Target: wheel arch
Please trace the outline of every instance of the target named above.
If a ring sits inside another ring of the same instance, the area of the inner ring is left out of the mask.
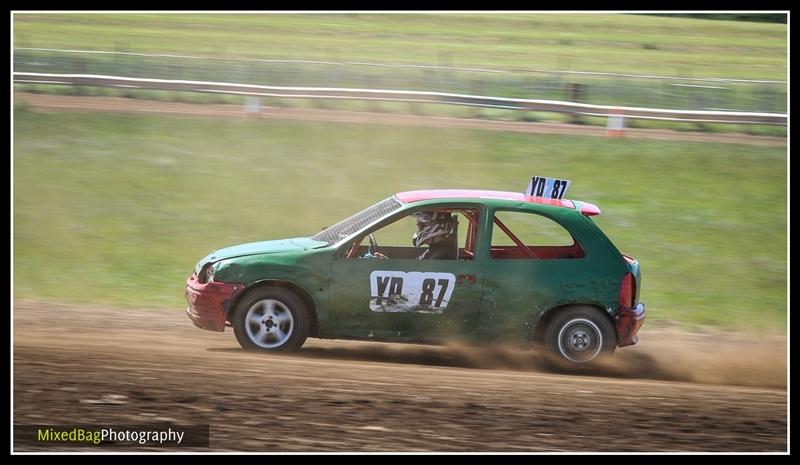
[[[240,302],[254,291],[271,287],[281,287],[293,292],[303,303],[310,320],[309,336],[314,337],[319,337],[319,308],[311,294],[302,287],[290,281],[275,279],[266,279],[254,283],[250,285],[239,295],[234,304],[230,306],[226,319],[230,322],[234,314],[232,314],[238,306]]]
[[[615,330],[614,336],[617,337],[616,330],[616,325],[613,318],[606,309],[597,303],[575,302],[570,302],[552,307],[541,314],[535,324],[532,340],[533,343],[539,345],[544,343],[545,332],[548,325],[558,314],[567,309],[575,307],[588,307],[596,309],[600,313],[604,315]]]

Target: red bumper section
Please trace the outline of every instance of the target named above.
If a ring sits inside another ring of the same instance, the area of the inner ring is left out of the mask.
[[[616,319],[616,325],[618,340],[618,346],[623,347],[632,345],[638,343],[638,338],[637,334],[643,323],[645,318],[645,308],[643,304],[639,304],[634,308],[623,308],[620,312]]]
[[[192,274],[187,280],[185,295],[188,304],[187,315],[195,325],[203,329],[222,332],[225,328],[226,316],[235,298],[244,291],[245,285],[241,283],[224,283],[212,282],[203,284],[198,281],[196,275]]]

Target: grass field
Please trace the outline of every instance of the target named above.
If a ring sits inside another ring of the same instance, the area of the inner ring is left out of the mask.
[[[618,14],[223,14],[18,14],[14,15],[14,46],[68,49],[123,50],[138,52],[170,52],[222,56],[324,60],[386,61],[406,63],[557,70],[569,70],[710,77],[786,80],[787,67],[787,25]]]
[[[644,276],[642,295],[652,320],[677,321],[687,325],[716,325],[738,329],[786,328],[787,156],[784,148],[524,134],[474,130],[413,128],[266,120],[236,120],[78,113],[42,114],[16,110],[14,126],[14,297],[149,307],[182,307],[184,280],[197,260],[213,249],[242,242],[310,234],[394,192],[418,188],[465,187],[521,191],[533,173],[573,179],[569,197],[597,203],[605,212],[596,220],[620,248],[641,260]]]

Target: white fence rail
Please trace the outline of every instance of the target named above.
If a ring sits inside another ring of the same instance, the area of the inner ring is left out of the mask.
[[[679,110],[599,105],[552,100],[506,98],[437,92],[343,88],[303,87],[285,87],[201,81],[134,78],[116,76],[77,74],[60,74],[13,72],[14,83],[23,83],[92,86],[137,89],[164,90],[231,94],[248,96],[311,99],[337,99],[370,100],[433,103],[535,111],[554,112],[594,116],[624,115],[624,118],[692,122],[787,125],[787,115],[779,113]]]

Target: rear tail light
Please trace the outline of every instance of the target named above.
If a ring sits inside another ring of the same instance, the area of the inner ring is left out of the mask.
[[[635,288],[635,284],[632,273],[628,272],[623,277],[620,287],[619,295],[619,299],[620,307],[625,308],[633,308],[634,304]]]

